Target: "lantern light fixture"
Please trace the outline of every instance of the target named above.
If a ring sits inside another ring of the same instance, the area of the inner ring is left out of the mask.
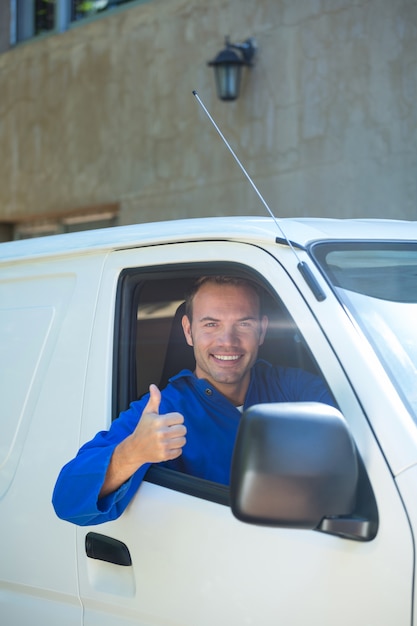
[[[225,48],[219,52],[215,58],[206,64],[214,68],[216,88],[217,94],[219,99],[225,101],[234,101],[239,97],[242,66],[252,67],[256,49],[256,43],[254,38],[249,38],[243,42],[234,44],[230,42],[229,37],[225,37]]]

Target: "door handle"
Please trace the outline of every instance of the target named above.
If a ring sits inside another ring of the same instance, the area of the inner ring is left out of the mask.
[[[88,557],[123,566],[128,566],[132,565],[131,555],[127,546],[122,542],[111,537],[90,531],[86,536],[85,541],[85,549]]]

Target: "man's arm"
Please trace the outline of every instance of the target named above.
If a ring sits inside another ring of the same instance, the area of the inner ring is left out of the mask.
[[[158,414],[161,398],[160,391],[155,385],[151,385],[149,401],[143,410],[139,419],[135,403],[114,422],[109,432],[98,433],[93,439],[81,448],[75,458],[63,467],[58,477],[53,494],[52,502],[56,513],[60,518],[78,525],[98,524],[115,519],[121,515],[139,487],[148,468],[149,464],[175,458],[181,455],[186,433],[183,415],[176,413]]]
[[[161,393],[156,385],[151,385],[149,400],[133,433],[125,439],[115,448],[108,467],[104,482],[99,494],[99,499],[114,492],[122,485],[142,466],[146,464],[172,460],[180,456],[185,443],[186,430],[183,416],[179,413],[170,413],[163,415],[159,415],[159,408],[161,400]]]

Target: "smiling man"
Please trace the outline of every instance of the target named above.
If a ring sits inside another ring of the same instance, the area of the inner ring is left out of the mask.
[[[183,329],[188,344],[193,346],[196,363],[195,375],[199,378],[207,380],[235,406],[243,405],[250,380],[250,371],[256,360],[259,347],[263,343],[268,323],[266,315],[261,316],[259,294],[255,286],[247,281],[225,277],[199,279],[187,300],[186,313],[183,319]]]
[[[264,361],[257,361],[259,347],[264,341],[268,320],[261,310],[261,297],[257,285],[245,279],[225,276],[209,276],[198,279],[188,297],[182,324],[187,343],[193,347],[196,363],[195,371],[183,370],[171,379],[167,387],[162,392],[152,384],[148,395],[135,402],[114,421],[109,431],[99,433],[80,449],[76,457],[62,469],[54,490],[53,503],[58,516],[79,525],[97,524],[117,518],[124,510],[136,492],[150,464],[159,463],[176,470],[223,484],[228,484],[234,444],[242,409],[263,402],[316,401],[333,404],[333,400],[320,378],[299,369],[276,367]]]

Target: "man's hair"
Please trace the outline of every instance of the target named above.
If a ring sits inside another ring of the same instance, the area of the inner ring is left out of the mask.
[[[260,288],[256,283],[249,279],[235,276],[223,275],[209,275],[207,276],[202,276],[195,280],[195,281],[186,295],[185,306],[185,312],[191,323],[193,312],[193,305],[194,297],[203,285],[207,284],[211,284],[223,286],[225,285],[229,286],[244,287],[250,288],[258,296],[260,307],[260,314],[262,307],[262,292]]]

